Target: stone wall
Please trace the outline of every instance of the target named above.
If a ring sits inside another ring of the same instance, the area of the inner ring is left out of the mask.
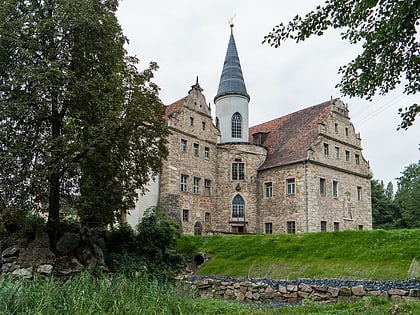
[[[242,302],[267,303],[274,303],[278,302],[287,303],[296,303],[306,299],[322,303],[351,302],[358,301],[369,295],[376,296],[382,296],[390,298],[394,302],[398,302],[402,300],[411,300],[420,301],[420,283],[415,280],[410,280],[398,282],[360,281],[321,280],[305,279],[293,281],[271,281],[266,279],[260,280],[251,279],[243,280],[238,279],[190,278],[177,280],[190,289],[196,290],[200,297],[215,298]]]

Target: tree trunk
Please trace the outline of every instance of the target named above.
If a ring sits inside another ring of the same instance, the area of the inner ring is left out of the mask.
[[[52,172],[49,179],[49,204],[48,213],[47,230],[49,235],[50,241],[50,246],[51,250],[55,250],[59,235],[59,229],[60,219],[59,215],[60,203],[60,197],[59,193],[60,189],[60,181],[59,174],[58,170]]]

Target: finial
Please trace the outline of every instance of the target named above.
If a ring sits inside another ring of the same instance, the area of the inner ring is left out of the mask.
[[[234,27],[234,18],[236,17],[236,13],[235,13],[232,18],[230,18],[228,22],[229,22],[229,25],[231,29]]]

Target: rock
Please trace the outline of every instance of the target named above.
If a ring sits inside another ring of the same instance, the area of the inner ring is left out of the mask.
[[[55,256],[53,252],[49,248],[50,245],[48,240],[36,239],[30,243],[27,248],[21,249],[19,256],[16,262],[23,267],[26,268],[37,266],[43,264],[55,264]]]
[[[56,264],[55,269],[56,267],[56,272],[63,275],[68,275],[82,271],[84,267],[75,257],[71,258],[64,256],[63,257],[57,258]]]
[[[412,297],[420,297],[420,289],[411,289],[409,292],[409,296]]]
[[[12,275],[22,278],[27,279],[33,279],[32,268],[22,268],[20,269],[16,269],[16,270],[12,272]]]
[[[311,288],[313,287],[305,283],[301,283],[299,286],[299,289],[300,291],[309,293],[312,292],[313,289]]]
[[[7,274],[12,272],[21,267],[14,262],[12,263],[4,263],[1,268],[2,274]]]
[[[363,286],[361,285],[357,285],[359,286],[355,286],[351,288],[351,292],[352,290],[353,295],[358,296],[364,296],[366,295],[366,291],[365,291]]]
[[[404,296],[408,294],[408,291],[400,289],[390,289],[392,290],[388,290],[388,294],[391,296],[395,295]]]
[[[241,302],[245,300],[245,297],[244,292],[243,294],[240,290],[237,294],[236,299],[236,301]]]
[[[329,286],[328,291],[331,295],[333,297],[337,297],[339,295],[340,291],[340,289],[338,288],[333,287],[330,287]]]
[[[52,275],[53,269],[54,268],[53,265],[47,264],[42,264],[37,267],[37,273],[42,274],[40,275],[50,276]]]
[[[351,296],[352,294],[352,292],[350,288],[346,287],[341,287],[339,291],[339,296]]]
[[[21,246],[15,245],[10,247],[9,247],[4,250],[1,255],[2,258],[16,257],[18,256],[21,249]]]
[[[96,260],[98,265],[105,265],[105,260],[104,253],[101,247],[96,244],[93,244],[93,254]]]
[[[74,250],[79,246],[81,239],[80,235],[77,233],[73,233],[67,232],[63,234],[63,235],[58,241],[56,246],[56,250],[60,253],[63,254],[67,254]]]

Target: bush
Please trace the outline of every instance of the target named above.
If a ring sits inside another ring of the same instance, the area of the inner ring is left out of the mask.
[[[181,234],[179,226],[161,213],[159,207],[155,207],[147,210],[145,215],[135,231],[128,225],[124,225],[110,232],[107,238],[107,263],[110,268],[117,272],[123,272],[124,274],[131,275],[143,272],[147,272],[151,276],[160,280],[166,281],[173,278],[176,273],[184,266],[184,258],[175,248],[177,240]]]

